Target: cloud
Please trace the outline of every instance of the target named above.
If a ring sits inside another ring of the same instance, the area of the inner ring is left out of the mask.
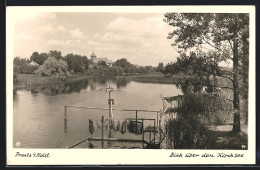
[[[30,57],[33,51],[43,52],[47,52],[50,50],[60,50],[64,56],[68,53],[72,53],[89,56],[94,51],[100,57],[106,57],[114,61],[121,58],[126,58],[134,64],[145,65],[151,65],[156,66],[159,62],[163,62],[166,64],[176,58],[176,50],[171,45],[172,40],[167,39],[168,31],[172,28],[163,22],[161,17],[134,18],[116,17],[106,20],[104,15],[104,24],[102,27],[96,24],[88,25],[87,26],[77,20],[68,23],[67,17],[62,18],[59,14],[46,13],[45,15],[24,16],[24,21],[15,26],[15,55],[23,57]],[[36,37],[42,38],[37,41]]]
[[[65,30],[65,28],[61,25],[60,24],[57,28],[58,31],[64,32]]]
[[[36,21],[36,20],[42,22],[48,22],[56,19],[56,14],[54,13],[48,12],[50,13],[45,13],[33,11],[33,12],[29,10],[30,11],[25,10],[21,8],[21,9],[18,8],[16,12],[14,14],[14,20],[16,24],[24,23],[28,23]]]
[[[69,39],[55,39],[53,38],[49,40],[48,39],[47,43],[49,47],[55,46],[68,48],[73,47],[81,47],[79,46],[83,43],[82,42],[81,40]]]
[[[15,38],[17,41],[22,40],[27,40],[25,41],[29,40],[32,40],[32,36],[24,34],[20,34],[20,35],[15,36]]]
[[[65,43],[65,41],[60,39],[50,39],[50,41],[49,39],[47,43],[50,45],[61,45]]]
[[[142,19],[135,20],[133,19],[119,17],[111,22],[109,24],[107,28],[108,29],[114,30],[125,31],[140,33],[160,34],[164,34],[169,32],[171,28],[165,23],[163,21],[161,17],[153,17]]]
[[[75,38],[84,39],[85,37],[85,35],[78,29],[80,28],[76,28],[76,29],[70,31],[72,37]]]

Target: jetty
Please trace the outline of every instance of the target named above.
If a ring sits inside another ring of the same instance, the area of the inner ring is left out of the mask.
[[[123,142],[130,143],[141,143],[141,148],[154,149],[161,149],[162,134],[161,121],[160,119],[161,111],[157,110],[147,110],[129,109],[125,109],[113,108],[112,106],[116,102],[111,97],[111,92],[117,90],[111,87],[106,88],[106,90],[109,94],[108,101],[109,108],[90,107],[70,105],[64,105],[64,132],[66,133],[68,129],[68,114],[72,114],[69,111],[70,108],[74,108],[92,110],[98,110],[106,112],[108,111],[108,119],[105,119],[104,115],[100,115],[101,121],[90,118],[88,123],[89,125],[89,133],[91,134],[84,139],[79,141],[72,145],[65,148],[71,149],[74,148],[82,148],[86,147],[91,148],[88,143],[99,143],[100,148],[108,148],[104,146],[104,142],[115,142],[119,143]],[[127,115],[135,115],[128,117],[124,118],[122,124],[121,124],[119,120],[116,124],[115,120],[117,119],[113,116],[113,111],[118,111],[122,114],[127,113]],[[151,114],[150,118],[140,116],[139,113]],[[94,134],[95,132],[95,136],[91,136]],[[97,125],[97,127],[93,126]]]

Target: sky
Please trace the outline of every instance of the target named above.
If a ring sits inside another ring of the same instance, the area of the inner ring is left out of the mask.
[[[133,64],[144,66],[150,65],[157,66],[159,62],[163,62],[165,64],[175,61],[179,55],[176,50],[176,48],[171,46],[172,40],[167,39],[167,34],[173,30],[173,28],[163,21],[164,13],[130,13],[77,12],[25,12],[19,13],[14,17],[14,57],[30,58],[31,54],[36,51],[40,53],[55,50],[61,51],[62,55],[64,56],[69,53],[84,55],[89,58],[93,51],[100,58],[106,57],[111,60],[114,61],[121,58],[125,58]]]

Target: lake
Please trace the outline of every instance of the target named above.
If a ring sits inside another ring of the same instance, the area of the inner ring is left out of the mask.
[[[104,89],[110,86],[118,90],[111,92],[111,98],[114,99],[113,109],[147,110],[154,110],[159,111],[163,105],[161,96],[174,96],[182,93],[182,91],[172,84],[165,84],[145,83],[135,82],[125,77],[98,77],[94,78],[90,77],[82,80],[67,82],[56,87],[45,88],[40,90],[35,91],[35,89],[28,90],[21,90],[14,91],[13,106],[13,146],[17,148],[16,143],[19,142],[21,148],[65,148],[73,145],[88,137],[100,137],[100,129],[96,128],[96,131],[91,135],[89,131],[89,119],[92,119],[98,125],[101,120],[102,114],[107,120],[108,116],[108,110],[103,110],[72,108],[68,108],[67,113],[67,131],[64,131],[64,106],[69,105],[91,107],[108,108],[108,92]],[[135,111],[131,112],[113,111],[113,117],[115,121],[121,123],[128,118],[135,118]],[[138,118],[156,118],[156,113],[148,112],[138,112]],[[130,134],[125,134],[125,136],[121,134],[122,138],[138,138],[141,136]],[[154,123],[148,122],[149,125]]]

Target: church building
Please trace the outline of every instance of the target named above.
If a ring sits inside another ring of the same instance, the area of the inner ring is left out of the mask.
[[[94,65],[97,65],[99,61],[105,61],[108,66],[112,66],[113,62],[112,60],[108,60],[107,58],[97,58],[96,54],[93,52],[91,55],[91,59]]]

